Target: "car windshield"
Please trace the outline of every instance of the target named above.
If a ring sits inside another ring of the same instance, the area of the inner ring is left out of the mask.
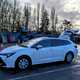
[[[32,39],[28,41],[21,44],[19,45],[25,47],[30,47],[34,44],[40,40],[38,39]]]

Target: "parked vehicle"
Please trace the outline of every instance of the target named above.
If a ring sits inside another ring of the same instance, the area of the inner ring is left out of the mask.
[[[24,33],[18,32],[0,32],[0,43],[6,44],[11,43],[11,44],[14,43],[21,43],[29,40],[34,38],[43,37],[57,37],[59,35],[47,34],[39,32],[28,32]]]
[[[75,45],[72,41],[68,40],[61,39],[48,37],[39,37],[41,38],[37,38],[27,41],[29,42],[25,42],[19,45],[15,45],[10,47],[4,48],[6,49],[1,50],[0,55],[0,65],[1,67],[14,68],[21,70],[27,69],[30,68],[31,65],[41,64],[53,62],[60,61],[65,61],[67,63],[71,63],[73,59],[74,58],[76,57],[78,52],[76,44]]]
[[[80,44],[80,30],[78,30],[75,34],[76,43],[79,44]]]
[[[14,43],[20,42],[21,43],[29,40],[30,38],[31,40],[31,36],[28,36],[30,35],[26,33],[26,35],[23,34],[19,32],[1,32],[0,35],[0,43],[6,44],[11,43],[11,44]]]
[[[77,30],[67,30],[63,32],[62,32],[59,37],[60,38],[64,39],[68,39],[76,43],[77,39],[77,34],[75,34],[79,31]]]
[[[58,38],[59,36],[59,34],[51,34],[39,32],[32,32],[28,34],[29,37],[30,35],[31,39],[41,37],[51,37]]]

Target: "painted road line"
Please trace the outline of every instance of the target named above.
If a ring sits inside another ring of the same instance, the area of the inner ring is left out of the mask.
[[[64,68],[58,69],[47,71],[41,73],[37,73],[25,76],[18,77],[10,79],[8,80],[17,80],[26,78],[31,77],[33,77],[46,74],[51,73],[63,71],[68,69],[72,69],[75,68],[80,67],[80,65],[75,65],[73,66],[72,66]]]

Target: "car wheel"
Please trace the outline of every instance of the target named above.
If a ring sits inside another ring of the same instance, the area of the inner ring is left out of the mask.
[[[71,63],[74,57],[73,53],[68,53],[65,57],[65,62],[67,63]]]
[[[15,66],[17,70],[26,70],[30,68],[31,64],[31,59],[29,57],[25,56],[23,56],[19,57],[16,61]]]

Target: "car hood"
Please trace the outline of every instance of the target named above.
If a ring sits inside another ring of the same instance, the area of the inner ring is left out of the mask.
[[[15,46],[8,47],[0,51],[0,54],[11,53],[13,53],[17,51],[17,50],[24,49],[24,47],[20,47],[19,45],[15,45]]]

